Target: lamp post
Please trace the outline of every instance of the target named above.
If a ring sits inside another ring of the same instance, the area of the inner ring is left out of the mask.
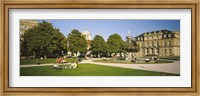
[[[67,48],[69,48],[69,41],[67,41]]]
[[[67,47],[68,51],[67,55],[70,56],[70,54],[69,51],[70,53],[69,46],[69,41],[67,41]]]
[[[62,52],[62,56],[64,56],[63,51],[60,52]]]
[[[130,57],[130,50],[131,38],[130,31],[129,29],[128,36],[129,34],[128,39],[128,60]]]

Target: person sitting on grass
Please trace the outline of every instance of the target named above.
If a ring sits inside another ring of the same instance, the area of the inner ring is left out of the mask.
[[[56,59],[56,63],[61,63],[62,64],[67,63],[65,59],[66,58],[61,57]]]
[[[69,67],[70,68],[77,68],[78,66],[78,62],[76,62],[72,61]]]
[[[67,63],[65,59],[66,58],[62,58],[61,62],[62,64],[66,64]]]
[[[61,62],[61,58],[59,57],[56,59],[56,63],[60,63]]]
[[[62,67],[56,64],[55,65],[54,63],[53,68],[57,70],[61,70],[62,68]]]

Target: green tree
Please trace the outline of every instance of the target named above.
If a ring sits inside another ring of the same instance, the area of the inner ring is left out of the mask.
[[[102,53],[106,53],[107,49],[107,45],[105,41],[102,36],[98,35],[97,34],[94,38],[94,40],[92,40],[91,45],[91,49],[89,49],[93,52],[92,53],[99,55],[100,57]]]
[[[29,55],[28,51],[27,42],[25,40],[24,42],[23,35],[20,35],[20,56],[28,56]]]
[[[120,35],[116,34],[113,34],[109,36],[108,41],[107,39],[108,50],[110,53],[114,53],[123,52],[123,49],[125,45],[125,43],[122,39]]]
[[[29,56],[30,55],[35,55],[37,57],[42,57],[46,58],[47,56],[48,55],[53,53],[54,52],[58,53],[58,54],[62,52],[60,51],[65,51],[66,49],[66,40],[65,36],[61,33],[59,29],[52,27],[54,26],[50,23],[43,21],[44,22],[37,24],[39,25],[27,30],[23,36],[22,38],[23,38],[22,42],[23,46],[20,46],[22,50],[23,49],[28,49]],[[23,47],[27,47],[28,48],[23,48]]]
[[[71,33],[70,32],[67,39],[69,42],[69,47],[71,52],[75,53],[80,52],[82,55],[82,53],[86,53],[87,51],[87,45],[88,45],[86,40],[84,36],[82,36],[80,32],[78,30],[74,29],[73,29]]]

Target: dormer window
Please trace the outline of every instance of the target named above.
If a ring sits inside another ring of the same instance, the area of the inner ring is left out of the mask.
[[[168,34],[169,39],[171,36],[171,34]]]
[[[167,35],[165,34],[164,33],[163,38],[166,38]]]

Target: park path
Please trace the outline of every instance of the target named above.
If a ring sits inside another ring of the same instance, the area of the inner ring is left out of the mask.
[[[163,72],[176,74],[180,74],[180,61],[174,61],[174,63],[170,63],[154,64],[124,64],[116,63],[118,64],[114,63],[106,63],[94,62],[91,60],[84,60],[80,63],[88,63],[101,65],[110,66],[125,68],[135,69],[146,70],[159,72]]]
[[[20,65],[20,67],[29,67],[42,66],[47,66],[54,65],[54,63],[51,63],[47,64],[34,64],[24,65]]]
[[[88,63],[101,65],[110,66],[125,68],[134,69],[146,70],[159,72],[163,72],[176,74],[180,74],[180,61],[174,61],[174,63],[170,63],[154,64],[124,64],[116,63],[118,64],[114,63],[106,63],[94,62],[91,60],[83,60],[80,64]],[[50,63],[48,64],[44,64],[38,65],[34,64],[30,65],[20,65],[20,67],[28,67],[43,66],[47,66],[54,65],[54,63]]]

